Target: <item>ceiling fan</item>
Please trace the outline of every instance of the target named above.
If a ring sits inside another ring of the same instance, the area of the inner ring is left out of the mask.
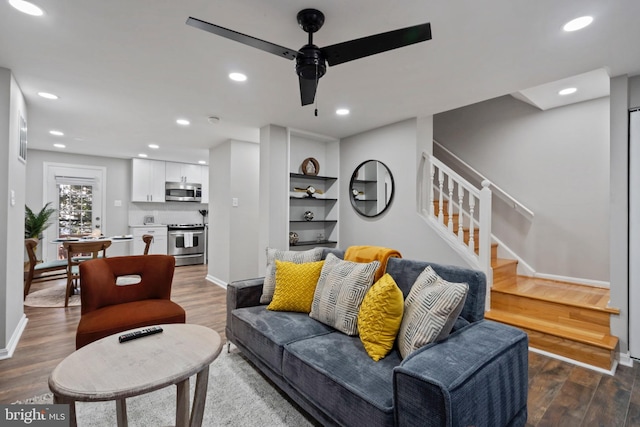
[[[308,34],[308,43],[297,50],[284,47],[210,23],[191,17],[185,22],[189,25],[270,53],[289,59],[296,59],[296,72],[299,77],[299,81],[302,105],[313,104],[319,79],[325,74],[327,65],[332,66],[431,39],[431,32],[430,23],[421,24],[365,37],[320,48],[313,44],[313,34],[323,26],[325,18],[323,13],[315,9],[303,9],[296,15],[299,26]]]

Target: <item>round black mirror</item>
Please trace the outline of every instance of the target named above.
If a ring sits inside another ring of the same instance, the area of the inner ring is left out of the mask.
[[[375,217],[380,215],[387,210],[393,200],[394,192],[394,182],[392,174],[385,164],[376,160],[367,160],[357,167],[352,175],[349,187],[351,203],[356,212],[365,217]]]

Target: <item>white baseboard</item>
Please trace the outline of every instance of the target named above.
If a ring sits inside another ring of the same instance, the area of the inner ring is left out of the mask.
[[[227,282],[209,274],[208,274],[205,279],[210,282],[225,289],[227,288]]]
[[[619,364],[621,365],[629,367],[633,367],[633,360],[630,356],[629,353],[620,353],[618,354]]]
[[[24,313],[23,313],[21,318],[10,339],[8,343],[6,348],[0,350],[0,360],[11,358],[16,348],[20,338],[26,327],[28,319]]]
[[[612,368],[608,370],[571,359],[566,357],[554,354],[546,351],[531,347],[529,347],[529,351],[543,355],[552,358],[556,359],[579,366],[592,370],[605,374],[609,375],[614,376],[618,365],[618,360],[614,360]]]
[[[535,273],[534,277],[542,279],[552,280],[566,282],[595,287],[606,288],[610,288],[610,283],[608,282],[579,278],[564,276],[548,274],[540,273]]]

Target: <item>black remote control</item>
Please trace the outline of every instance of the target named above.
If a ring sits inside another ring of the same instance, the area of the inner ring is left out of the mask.
[[[163,332],[162,328],[158,326],[154,326],[152,327],[136,331],[119,336],[119,342],[121,343],[139,338],[150,335]]]

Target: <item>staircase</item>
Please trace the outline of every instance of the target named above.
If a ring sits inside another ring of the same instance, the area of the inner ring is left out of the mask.
[[[608,307],[609,293],[608,289],[570,283],[521,276],[517,274],[517,260],[497,258],[497,243],[491,243],[491,266],[493,273],[493,285],[491,289],[491,309],[486,312],[485,318],[510,325],[523,330],[528,334],[531,347],[607,370],[612,368],[618,339],[610,335],[610,314],[619,314],[619,310]],[[448,202],[443,200],[444,224],[448,223]],[[470,229],[463,226],[465,244],[469,243]],[[458,213],[453,213],[451,217],[454,225],[453,229],[458,229]],[[438,215],[440,202],[434,201],[434,215]],[[476,253],[478,250],[478,240],[474,240]],[[479,231],[476,227],[473,234],[477,236]]]

